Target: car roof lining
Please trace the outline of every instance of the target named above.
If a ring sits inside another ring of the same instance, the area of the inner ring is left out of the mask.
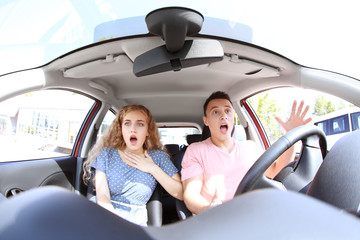
[[[254,81],[254,75],[239,74],[239,70],[229,72],[222,71],[220,68],[226,65],[231,65],[235,68],[239,69],[238,63],[231,62],[229,57],[225,56],[223,60],[215,65],[202,65],[185,69],[172,73],[170,80],[167,73],[161,73],[138,78],[130,71],[132,62],[138,55],[155,47],[162,45],[163,41],[158,36],[144,36],[131,39],[122,39],[84,48],[56,60],[43,68],[48,77],[48,88],[57,85],[51,81],[51,75],[57,78],[62,75],[62,85],[67,83],[76,88],[76,82],[81,89],[97,97],[100,101],[104,101],[118,109],[127,104],[134,103],[146,105],[152,111],[156,121],[178,121],[182,120],[196,123],[202,126],[202,104],[210,93],[216,90],[230,91],[241,80],[247,79]],[[220,42],[226,52],[232,52],[257,64],[261,63],[261,59],[254,58],[258,53],[256,49],[254,54],[248,54],[252,52],[249,46],[237,46],[233,43]],[[278,62],[282,64],[273,70],[283,69],[281,73],[291,65],[287,60],[279,59],[274,63]],[[243,71],[246,73],[255,69],[247,62]],[[168,101],[167,96],[175,97],[175,101]],[[160,113],[156,108],[162,109],[165,115]],[[269,62],[265,62],[263,66],[270,66]],[[268,54],[270,58],[273,62],[274,56]],[[108,71],[101,70],[105,65]],[[203,84],[205,79],[208,84]],[[157,100],[159,95],[161,101]],[[91,76],[95,72],[95,77]],[[124,70],[128,67],[128,71]]]
[[[242,99],[264,90],[276,87],[286,87],[290,86],[303,87],[311,86],[317,89],[322,89],[324,85],[314,86],[315,82],[303,67],[279,55],[260,47],[238,41],[198,35],[186,39],[217,39],[222,45],[225,55],[222,61],[183,69],[177,72],[160,73],[137,78],[132,71],[132,63],[137,56],[156,47],[163,45],[164,41],[159,36],[142,35],[138,36],[110,40],[88,46],[63,56],[43,67],[47,80],[45,87],[50,88],[68,85],[69,88],[85,92],[110,105],[115,109],[119,109],[124,105],[132,103],[142,104],[148,107],[153,112],[156,121],[181,121],[177,119],[179,111],[183,113],[182,120],[202,124],[202,105],[206,98],[213,92],[219,90],[228,92],[234,102],[238,102]],[[335,91],[333,85],[326,83],[327,92]],[[162,108],[162,115],[156,108]],[[171,101],[167,96],[176,97]],[[107,70],[102,69],[105,65]],[[305,70],[306,75],[302,76]],[[331,73],[326,73],[331,77]]]

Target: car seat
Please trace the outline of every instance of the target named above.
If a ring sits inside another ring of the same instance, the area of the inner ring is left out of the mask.
[[[0,202],[4,200],[8,200],[7,199],[1,192],[0,194]]]
[[[161,199],[161,192],[162,188],[160,184],[157,184],[157,186],[154,191],[151,197],[147,203],[146,206],[148,214],[148,220],[147,225],[150,226],[154,226],[158,227],[162,226],[163,216],[163,209]],[[92,197],[96,196],[96,191],[93,183],[94,171],[92,168],[91,173],[92,171],[91,177],[88,183],[87,192],[87,199],[91,199]]]
[[[176,211],[175,198],[170,195],[160,184],[158,184],[162,206],[162,223],[164,224],[168,224],[178,220],[177,214]],[[165,144],[164,147],[168,154],[171,160],[178,169],[178,167],[175,163],[174,159],[175,157],[179,152],[180,148],[178,144]]]
[[[238,139],[238,135],[237,131],[241,131],[240,132],[242,139],[242,140],[246,139],[246,134],[244,128],[240,125],[234,125],[233,130],[232,128],[231,136],[236,139]],[[205,125],[204,124],[201,137],[201,141],[205,140],[210,137],[211,137],[211,133],[209,127]],[[237,127],[240,130],[236,130]]]
[[[170,158],[179,152],[179,145],[177,144],[165,144],[164,146],[167,152],[170,156]]]
[[[197,134],[187,135],[187,140],[189,146],[192,142],[197,142],[205,140],[211,136],[210,130],[208,126],[204,125],[203,126],[202,134]],[[179,219],[183,220],[191,216],[192,216],[192,214],[187,208],[184,202],[177,199],[176,200],[176,209]],[[180,172],[181,170],[181,163],[186,150],[186,147],[181,149],[177,155],[175,155],[174,159],[174,163],[178,168]],[[237,139],[237,135],[235,133],[235,127],[234,127],[231,134],[236,139]],[[240,136],[244,136],[245,131],[244,129],[244,135],[242,132]]]
[[[360,156],[359,144],[360,142],[360,131],[355,131],[345,135],[337,141],[327,154],[313,180],[306,194],[311,196],[354,214],[360,216]]]
[[[148,214],[148,220],[147,225],[149,226],[153,226],[158,227],[162,226],[163,220],[163,206],[161,200],[161,192],[162,188],[160,184],[157,184],[157,186],[154,191],[146,206]]]
[[[203,130],[203,134],[188,134],[186,137],[188,145],[184,146],[180,149],[179,153],[174,156],[174,163],[177,168],[178,168],[180,176],[181,174],[181,164],[186,150],[189,145],[195,142],[197,142],[202,141],[204,133],[204,132]],[[184,220],[189,217],[193,215],[192,214],[187,208],[184,202],[180,200],[176,199],[175,201],[177,214],[180,220]],[[205,134],[209,134],[207,133],[205,133]]]
[[[188,145],[192,144],[192,143],[201,141],[202,137],[202,134],[188,134],[186,137],[186,138]]]

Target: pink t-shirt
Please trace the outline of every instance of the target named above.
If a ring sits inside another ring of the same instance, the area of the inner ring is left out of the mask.
[[[225,152],[213,144],[210,138],[203,141],[191,144],[186,151],[182,163],[181,178],[183,180],[203,174],[203,186],[200,194],[210,202],[216,191],[218,196],[225,202],[233,198],[240,182],[246,173],[262,153],[263,151],[257,143],[253,141],[241,141],[241,142],[234,140],[234,147],[231,153]]]

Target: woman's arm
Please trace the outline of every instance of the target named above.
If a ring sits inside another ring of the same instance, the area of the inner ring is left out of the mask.
[[[95,174],[95,186],[96,192],[97,204],[112,212],[114,212],[114,208],[110,200],[111,199],[110,195],[110,191],[108,185],[107,178],[105,173],[101,171],[96,169]]]
[[[171,177],[163,171],[160,167],[155,164],[149,154],[145,150],[145,157],[138,156],[130,152],[124,152],[124,161],[130,166],[138,169],[144,172],[151,174],[162,186],[168,193],[179,200],[183,200],[183,189],[180,177],[178,173]]]
[[[149,173],[153,175],[154,177],[169,194],[174,197],[180,200],[183,200],[183,189],[180,177],[181,176],[177,173],[171,177],[164,172],[160,167],[155,164],[151,171]]]

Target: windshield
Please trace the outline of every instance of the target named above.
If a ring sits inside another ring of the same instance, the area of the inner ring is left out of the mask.
[[[311,67],[334,71],[360,79],[359,69],[357,65],[357,57],[360,53],[360,32],[356,30],[360,21],[360,16],[357,12],[357,0],[350,0],[345,2],[320,0],[316,1],[308,0],[296,1],[278,0],[274,1],[264,0],[243,1],[239,0],[225,0],[212,2],[195,0],[189,1],[147,1],[89,0],[54,0],[50,1],[36,0],[2,0],[0,4],[0,74],[40,66],[68,52],[87,45],[110,38],[148,33],[144,19],[149,12],[158,8],[172,6],[188,7],[197,10],[205,16],[204,24],[201,33],[231,38],[252,43],[278,53],[300,64]]]

